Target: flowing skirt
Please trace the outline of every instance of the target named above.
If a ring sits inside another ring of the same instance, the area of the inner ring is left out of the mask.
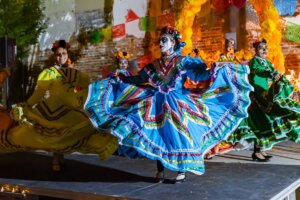
[[[117,137],[124,153],[132,157],[137,153],[142,156],[155,160],[160,160],[164,166],[172,170],[179,171],[190,171],[197,174],[204,174],[204,165],[203,156],[214,146],[233,132],[243,118],[247,117],[247,109],[250,103],[249,94],[252,88],[247,79],[247,75],[249,71],[247,66],[227,63],[214,67],[212,75],[214,81],[210,87],[202,94],[196,94],[184,89],[171,90],[167,94],[155,88],[147,88],[139,87],[110,79],[100,80],[89,85],[89,95],[85,104],[85,108],[94,126],[100,130],[109,129],[114,136]]]
[[[294,88],[284,76],[280,81],[274,82],[270,87],[267,93],[263,95],[257,95],[254,93],[250,95],[252,102],[249,111],[249,117],[243,120],[238,128],[227,140],[229,142],[233,144],[244,144],[245,148],[250,143],[254,142],[256,145],[264,150],[269,150],[276,144],[283,141],[290,140],[299,143],[300,141],[300,103],[290,98]],[[244,145],[239,145],[241,149]]]

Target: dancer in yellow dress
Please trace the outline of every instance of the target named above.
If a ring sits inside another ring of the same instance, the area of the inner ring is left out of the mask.
[[[83,104],[87,96],[87,91],[89,82],[89,77],[85,74],[73,68],[68,67],[69,62],[68,55],[68,49],[69,45],[63,40],[54,42],[52,49],[55,55],[56,60],[55,65],[42,71],[38,78],[36,89],[30,98],[24,103],[14,106],[12,113],[15,119],[20,124],[7,132],[0,144],[3,150],[15,151],[44,150],[56,153],[53,160],[53,171],[61,171],[61,155],[65,153],[79,152],[84,153],[95,153],[99,155],[102,160],[111,155],[117,149],[117,140],[109,134],[99,134],[93,127],[83,109]]]
[[[0,124],[0,132],[4,132],[8,131],[11,126],[13,125],[13,121],[10,116],[9,113],[10,112],[6,109],[0,104],[0,119],[1,123]],[[5,69],[0,69],[0,90],[1,90],[3,86],[5,81],[10,75],[10,70],[7,68],[3,68]]]

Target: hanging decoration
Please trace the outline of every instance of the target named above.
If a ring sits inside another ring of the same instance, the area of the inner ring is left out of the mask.
[[[288,15],[292,16],[296,11],[297,6],[298,4],[298,0],[274,0],[274,4],[278,11],[280,15]]]
[[[162,27],[166,26],[170,26],[174,27],[175,25],[175,14],[173,13],[169,13],[167,14],[163,14],[165,15],[158,16],[158,21],[157,19],[158,25],[158,27],[162,28]]]
[[[194,21],[196,14],[200,12],[201,8],[202,5],[208,1],[209,0],[186,0],[183,2],[183,6],[180,13],[179,14],[178,19],[175,24],[176,27],[178,31],[182,34],[182,38],[185,43],[186,41],[186,45],[182,52],[183,55],[187,55],[191,52],[193,48],[192,37],[193,31],[192,29]]]
[[[105,27],[107,28],[102,28],[101,31],[104,39],[107,40],[111,40],[112,38],[112,28],[110,27]]]
[[[127,14],[125,18],[126,18],[126,22],[129,22],[133,21],[140,18],[139,17],[132,9],[129,9]]]
[[[94,29],[96,30],[92,30],[89,35],[90,35],[90,42],[93,44],[98,44],[103,41],[103,36],[100,30],[98,29]]]
[[[140,19],[140,30],[147,31],[154,31],[156,30],[156,26],[157,22],[156,17],[143,17],[141,18]]]
[[[300,43],[300,25],[290,22],[288,22],[286,26],[284,34],[285,38],[294,42]]]
[[[213,7],[216,11],[219,14],[223,14],[230,6],[234,6],[240,9],[241,8],[245,6],[245,4],[246,0],[212,0],[211,3]]]
[[[259,18],[261,29],[261,38],[265,38],[267,40],[269,53],[268,54],[268,58],[274,65],[276,69],[283,73],[285,72],[284,63],[284,57],[282,52],[281,43],[282,36],[281,31],[283,29],[283,25],[280,22],[280,17],[278,12],[276,8],[273,3],[273,0],[249,0],[249,1],[253,6]]]
[[[126,33],[125,24],[118,24],[120,25],[116,25],[112,27],[112,38],[116,38],[125,37],[126,35]]]

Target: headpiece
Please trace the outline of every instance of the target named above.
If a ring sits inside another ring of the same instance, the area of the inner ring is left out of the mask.
[[[259,45],[261,43],[267,44],[267,42],[264,38],[260,41],[261,40],[257,40],[253,43],[253,47],[256,49]]]
[[[174,50],[177,51],[182,49],[186,44],[185,42],[182,42],[182,36],[179,31],[178,32],[175,28],[168,26],[166,26],[161,29],[161,31],[160,36],[164,35],[168,35],[175,41],[175,45]]]
[[[52,45],[52,49],[51,49],[54,53],[58,48],[62,47],[61,48],[69,49],[70,48],[70,44],[68,43],[64,40],[56,40]]]
[[[120,52],[122,51],[118,52],[117,51],[116,57],[118,60],[124,58],[122,59],[126,59],[129,60],[130,58],[130,57],[129,53],[125,52]]]

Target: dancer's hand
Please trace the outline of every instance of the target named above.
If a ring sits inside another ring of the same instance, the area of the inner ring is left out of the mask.
[[[277,81],[282,77],[282,75],[278,73],[279,74],[275,74],[274,76],[274,80]]]
[[[117,79],[123,81],[125,79],[125,75],[121,73],[120,74],[119,73],[117,77],[119,78]]]

